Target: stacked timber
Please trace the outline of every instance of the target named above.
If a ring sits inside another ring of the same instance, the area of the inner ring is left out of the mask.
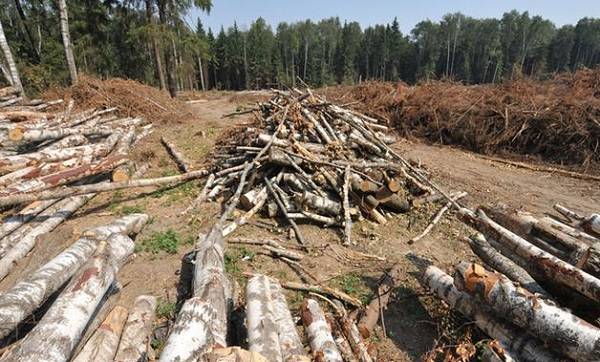
[[[558,204],[554,207],[564,218],[553,216],[537,217],[525,211],[511,209],[505,205],[483,206],[474,211],[462,208],[459,212],[463,220],[479,232],[468,240],[473,251],[486,265],[464,262],[457,265],[453,277],[434,266],[429,266],[423,275],[423,283],[451,307],[470,319],[504,349],[503,354],[519,361],[596,361],[600,360],[600,329],[598,325],[600,298],[600,236],[593,227],[598,215],[582,216]]]
[[[144,214],[132,214],[116,220],[112,223],[85,231],[77,241],[36,270],[25,276],[0,295],[0,335],[5,346],[0,361],[69,361],[77,351],[78,345],[86,343],[97,343],[96,348],[86,347],[80,352],[86,355],[106,354],[107,349],[115,350],[109,360],[113,358],[119,338],[113,334],[122,327],[108,331],[100,330],[86,341],[87,331],[107,324],[117,326],[123,323],[123,311],[116,310],[111,312],[112,307],[110,301],[118,288],[117,273],[133,252],[134,243],[130,237],[140,232],[149,217]],[[20,333],[20,326],[33,324],[33,328],[23,337]],[[43,308],[48,308],[38,322],[34,317]],[[14,343],[15,338],[23,338]],[[101,323],[106,316],[107,320]],[[122,345],[125,339],[121,338]],[[58,296],[53,298],[58,291]]]
[[[424,198],[440,192],[428,179],[425,171],[407,161],[388,145],[396,141],[389,127],[378,120],[329,102],[307,90],[276,91],[271,100],[256,107],[254,122],[237,128],[218,143],[211,157],[213,161],[209,177],[204,188],[192,207],[203,201],[221,197],[231,206],[223,216],[226,221],[232,216],[232,211],[239,205],[247,211],[242,216],[222,228],[225,236],[246,223],[254,215],[261,213],[269,217],[280,217],[285,220],[300,243],[305,242],[297,224],[303,222],[314,223],[326,227],[339,227],[346,245],[352,244],[351,236],[352,222],[364,217],[376,223],[384,224],[396,213],[406,213]]]

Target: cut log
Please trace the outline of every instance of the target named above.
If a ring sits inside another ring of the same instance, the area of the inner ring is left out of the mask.
[[[342,206],[339,202],[305,191],[301,197],[301,204],[306,207],[317,211],[321,214],[324,214],[334,216],[339,216],[342,212]]]
[[[76,135],[71,135],[54,142],[50,143],[49,145],[39,151],[60,150],[58,149],[70,148],[83,145],[88,142],[87,138],[83,135],[75,134]]]
[[[342,204],[344,212],[344,245],[350,245],[352,241],[352,221],[350,213],[349,193],[351,168],[347,166],[344,173],[344,182],[342,194]]]
[[[281,287],[277,280],[269,278],[270,289],[270,293],[279,341],[283,361],[288,362],[300,362],[309,359],[305,356],[302,341],[299,336],[293,319]]]
[[[600,280],[580,269],[558,258],[531,244],[526,240],[522,238],[493,221],[480,209],[475,215],[461,208],[461,215],[468,224],[472,225],[485,235],[494,240],[505,245],[517,255],[529,261],[529,268],[531,268],[536,272],[533,274],[539,274],[559,284],[572,289],[586,296],[595,301],[600,302]]]
[[[8,235],[33,219],[40,213],[52,205],[57,201],[55,200],[46,200],[44,201],[36,201],[29,205],[25,207],[17,213],[6,218],[2,222],[0,226],[0,240]],[[0,241],[0,246],[3,243]]]
[[[600,237],[600,215],[598,214],[591,214],[583,223],[582,221],[581,227],[586,231],[593,234],[594,235]]]
[[[114,131],[114,129],[107,127],[88,127],[49,129],[26,129],[17,127],[10,130],[9,133],[9,139],[14,142],[18,142],[22,143],[27,142],[37,142],[54,139],[60,139],[70,135],[78,134],[86,136],[96,135],[97,136],[110,136]]]
[[[263,275],[255,275],[248,280],[246,291],[246,298],[247,302],[246,306],[248,337],[249,350],[260,354],[269,360],[275,362],[282,361],[281,347],[279,341],[278,332],[271,294],[271,289],[269,279]]]
[[[476,325],[489,336],[497,340],[504,346],[514,352],[518,361],[537,362],[554,362],[562,360],[553,353],[547,350],[543,343],[525,332],[513,326],[504,323],[492,318],[489,313],[480,309],[480,305],[469,294],[461,292],[454,286],[452,277],[448,275],[441,270],[434,266],[429,266],[426,270],[423,276],[423,283],[437,295],[453,308],[469,319],[474,320]]]
[[[109,243],[102,241],[93,257],[84,265],[78,273],[65,288],[40,321],[16,347],[3,356],[0,360],[5,361],[65,361],[69,360],[90,319],[115,277],[120,262],[133,252],[134,244],[132,240],[122,235],[115,235]]]
[[[61,223],[89,200],[94,195],[84,195],[70,198],[57,202],[56,204],[42,212],[39,216],[45,218],[13,246],[8,250],[0,260],[0,281],[13,269],[17,262],[28,254],[32,250],[40,236],[48,233]]]
[[[338,301],[334,301],[336,315],[341,326],[341,328],[349,343],[354,353],[360,362],[372,362],[373,360],[369,353],[364,341],[354,321],[350,319],[342,303]]]
[[[98,231],[86,237],[81,238],[54,258],[0,295],[0,338],[9,334],[21,322],[38,308],[69,279],[73,276],[76,272],[94,252],[99,240],[104,240],[114,233],[100,232],[109,230],[119,233],[129,234],[136,233],[147,220],[148,216],[143,214],[124,216],[108,226],[93,229]]]
[[[102,183],[65,187],[61,189],[33,192],[22,194],[16,194],[8,196],[0,196],[0,207],[5,206],[12,205],[39,200],[46,200],[93,193],[111,191],[128,188],[164,185],[171,184],[176,184],[204,177],[209,173],[205,170],[198,170],[186,174],[150,179],[146,179],[132,180],[124,182]]]
[[[126,321],[128,313],[127,309],[121,306],[116,306],[108,315],[107,317],[92,336],[87,342],[79,354],[71,361],[76,362],[86,362],[90,361],[105,362],[110,362],[114,359],[124,325]]]
[[[551,297],[537,282],[528,272],[510,259],[502,254],[491,246],[482,234],[478,234],[467,239],[474,253],[477,255],[488,265],[499,272],[504,274],[514,281],[518,283],[523,287],[533,293],[537,294],[541,297],[551,299]]]
[[[302,319],[310,344],[314,358],[318,361],[329,362],[344,362],[332,336],[331,330],[319,305],[314,299],[306,299],[302,305],[301,314]]]
[[[143,295],[137,297],[130,312],[124,327],[118,348],[113,361],[120,362],[133,362],[144,361],[148,359],[148,352],[149,340],[155,315],[157,304],[157,299],[153,296]]]
[[[161,142],[166,149],[169,154],[174,160],[176,162],[177,166],[181,172],[186,173],[190,172],[192,168],[191,169],[191,164],[177,149],[174,144],[170,143],[163,137],[161,137]]]
[[[488,306],[498,316],[519,326],[544,341],[551,347],[566,356],[578,361],[595,361],[600,360],[600,330],[590,324],[568,312],[542,299],[537,298],[528,292],[514,285],[509,279],[502,275],[489,272],[477,264],[462,262],[456,268],[454,283],[458,289],[469,293]]]

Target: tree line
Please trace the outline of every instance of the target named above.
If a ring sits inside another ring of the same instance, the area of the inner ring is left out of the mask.
[[[281,22],[274,29],[260,17],[243,30],[235,23],[227,29],[205,29],[201,22],[189,24],[184,17],[193,6],[209,12],[213,4],[208,0],[166,0],[116,1],[72,0],[64,10],[60,5],[64,0],[55,2],[16,0],[2,0],[0,22],[4,24],[5,39],[13,50],[24,84],[36,90],[71,79],[75,83],[73,69],[103,77],[125,77],[170,90],[173,95],[179,90],[196,89],[257,89],[269,87],[295,86],[299,79],[313,86],[357,83],[365,80],[402,81],[413,83],[425,79],[449,78],[470,83],[490,83],[523,76],[542,78],[558,72],[575,70],[582,67],[596,67],[600,61],[600,19],[583,18],[574,25],[557,26],[547,19],[514,10],[503,14],[500,19],[489,18],[479,19],[456,13],[446,15],[439,21],[426,20],[416,24],[409,34],[402,34],[396,18],[390,23],[361,28],[358,22],[343,22],[338,18],[290,23]],[[6,55],[1,65],[6,76],[9,63]],[[70,39],[72,50],[71,60],[65,35]],[[65,22],[67,11],[71,22]]]

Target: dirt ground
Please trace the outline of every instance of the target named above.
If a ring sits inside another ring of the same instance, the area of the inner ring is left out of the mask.
[[[428,236],[413,245],[406,242],[422,230],[440,205],[430,205],[406,214],[393,217],[384,227],[365,220],[355,224],[353,231],[356,244],[348,249],[341,246],[339,234],[335,230],[323,229],[313,225],[300,225],[310,247],[309,255],[300,263],[324,284],[340,289],[366,302],[382,273],[398,261],[405,271],[403,280],[384,314],[385,336],[380,326],[371,340],[381,361],[418,361],[448,335],[443,323],[448,317],[441,306],[420,287],[417,278],[425,258],[448,270],[460,260],[476,260],[463,238],[472,232],[449,213]],[[188,215],[181,215],[200,190],[203,182],[197,181],[169,189],[147,189],[106,194],[96,197],[74,216],[51,233],[41,238],[33,252],[0,284],[0,292],[57,254],[76,239],[85,228],[108,222],[118,216],[132,212],[144,212],[150,215],[151,221],[136,239],[137,249],[134,257],[120,271],[119,280],[123,287],[118,303],[129,308],[137,295],[150,294],[160,297],[157,328],[167,325],[174,316],[178,282],[182,256],[191,250],[198,233],[207,231],[220,213],[220,203],[207,203]],[[402,141],[394,146],[408,157],[424,165],[434,181],[447,190],[464,190],[470,194],[463,202],[470,206],[499,201],[540,214],[552,211],[552,204],[559,202],[583,213],[597,212],[600,204],[600,188],[598,183],[579,180],[557,175],[513,168],[483,159],[472,153],[452,148],[411,141]],[[184,155],[199,169],[219,134],[232,127],[241,126],[249,117],[224,118],[220,117],[265,95],[247,93],[241,94],[214,94],[187,104],[196,117],[184,122],[157,124],[154,134],[141,142],[134,155],[139,162],[150,162],[151,166],[145,177],[163,176],[177,173],[177,169],[159,142],[160,136],[164,136],[175,144]],[[229,243],[226,254],[227,269],[243,290],[245,271],[261,272],[283,280],[300,281],[298,275],[288,265],[261,254],[257,248]],[[265,219],[237,230],[230,238],[277,238],[292,249],[294,240],[288,240],[285,224],[277,225],[276,221]],[[165,231],[172,231],[177,240],[177,250],[170,253],[149,247],[151,241]],[[291,308],[296,312],[305,294],[288,290],[287,295]],[[160,339],[152,343],[160,348]],[[376,255],[378,259],[363,254]]]

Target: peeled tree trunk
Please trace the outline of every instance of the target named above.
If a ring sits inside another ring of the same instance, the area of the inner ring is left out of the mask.
[[[132,362],[145,361],[149,358],[147,349],[154,319],[157,305],[157,298],[153,296],[142,295],[136,298],[132,309],[128,317],[122,333],[121,339],[114,361],[119,362]]]
[[[476,215],[461,209],[461,213],[463,218],[468,224],[472,225],[485,235],[504,245],[518,256],[528,261],[528,268],[540,275],[559,284],[574,290],[598,302],[600,301],[600,280],[580,269],[531,244],[526,240],[522,238],[493,221],[483,211],[478,210]]]
[[[525,329],[545,342],[554,349],[569,357],[579,361],[600,361],[600,330],[572,314],[544,300],[537,297],[523,289],[514,285],[509,279],[502,275],[489,272],[477,264],[462,262],[456,268],[454,282],[458,289],[473,295],[488,306],[497,315]]]
[[[459,312],[469,319],[474,320],[476,325],[489,336],[499,341],[504,348],[509,350],[511,355],[517,356],[519,361],[534,362],[556,362],[562,360],[557,356],[547,350],[543,343],[524,332],[512,326],[491,318],[489,312],[481,309],[479,303],[467,293],[460,292],[453,283],[453,278],[435,266],[430,266],[426,269],[421,282],[430,289],[451,307]]]
[[[0,24],[0,46],[2,49],[4,56],[4,58],[7,62],[11,79],[9,79],[9,83],[16,88],[19,93],[24,94],[24,92],[16,64],[12,55],[12,52],[7,42],[1,21]]]
[[[312,299],[306,299],[303,304],[301,310],[301,316],[310,344],[313,353],[313,357],[318,361],[329,362],[344,362],[332,336],[331,329],[318,303]]]
[[[0,361],[68,361],[77,345],[87,325],[114,279],[118,270],[119,264],[133,252],[134,244],[132,240],[125,236],[116,234],[107,241],[101,242],[94,255],[81,269],[61,293],[40,321],[15,348],[6,353]]]
[[[6,218],[7,219],[2,220],[2,224],[0,226],[0,240],[22,226],[31,220],[40,213],[56,202],[56,200],[47,200],[43,201],[36,201],[29,205],[25,207],[17,213]],[[0,245],[2,244],[0,241]]]
[[[22,321],[36,310],[68,280],[72,277],[94,252],[98,244],[98,240],[107,239],[112,233],[135,234],[139,232],[148,219],[146,214],[132,214],[119,219],[108,225],[95,228],[84,232],[84,236],[44,265],[0,295],[0,339],[14,330]]]
[[[78,81],[78,77],[76,65],[73,53],[73,48],[70,36],[67,7],[66,0],[58,0],[58,4],[60,16],[60,22],[61,32],[65,53],[66,58],[69,70],[71,80],[71,84],[76,84]]]
[[[246,308],[249,350],[260,354],[270,361],[277,362],[282,361],[281,347],[279,343],[278,332],[271,296],[269,279],[263,275],[256,275],[248,280],[246,291]]]
[[[293,319],[281,287],[277,280],[269,279],[270,289],[270,295],[273,305],[273,309],[278,335],[283,361],[290,362],[295,362],[306,361],[309,359],[305,355],[303,345],[297,330],[296,325]]]
[[[119,342],[124,325],[128,316],[128,312],[126,308],[117,305],[108,315],[107,317],[92,336],[87,342],[82,350],[72,361],[75,362],[87,362],[91,361],[100,362],[109,362],[113,361]]]

